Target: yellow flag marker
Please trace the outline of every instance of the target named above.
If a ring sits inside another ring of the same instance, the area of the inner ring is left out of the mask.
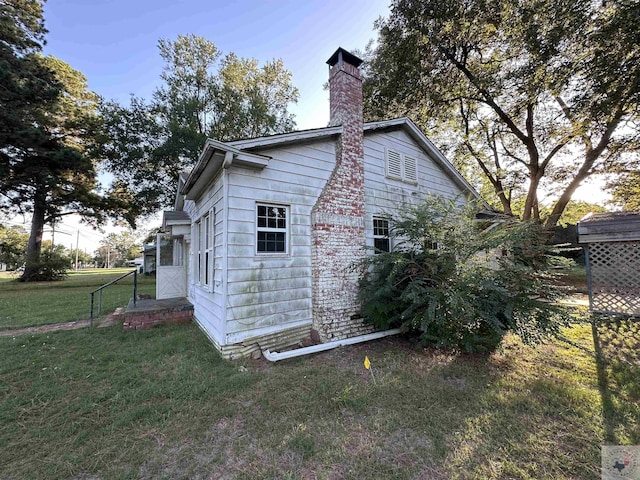
[[[374,384],[376,384],[375,378],[373,372],[373,371],[371,368],[371,363],[368,358],[368,356],[365,356],[364,363],[364,365],[365,369],[369,370],[371,374]]]

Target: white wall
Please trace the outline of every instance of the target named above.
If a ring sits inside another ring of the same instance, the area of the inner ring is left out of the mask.
[[[282,328],[290,328],[312,323],[311,257],[311,210],[333,170],[335,162],[335,142],[330,139],[294,146],[285,146],[272,150],[260,150],[260,154],[273,157],[264,171],[233,167],[229,175],[228,204],[228,279],[226,307],[227,311],[227,343],[234,343],[249,337],[266,334]],[[289,206],[289,254],[256,254],[256,206],[257,202]]]
[[[411,204],[416,204],[423,200],[427,194],[441,195],[447,198],[462,198],[463,191],[434,160],[427,155],[409,135],[402,130],[394,130],[385,132],[374,132],[365,134],[364,150],[365,154],[365,207],[366,213],[365,226],[368,246],[373,246],[373,216],[388,214],[392,216],[398,212],[402,205]],[[385,147],[417,159],[418,184],[412,184],[386,177],[385,156]]]
[[[224,261],[225,253],[224,230],[225,204],[223,194],[223,171],[214,178],[210,187],[204,190],[204,194],[194,202],[189,200],[185,201],[184,210],[189,214],[192,221],[191,232],[191,242],[189,246],[188,283],[188,297],[194,306],[194,314],[198,323],[219,344],[223,344],[226,333],[224,307]],[[194,243],[198,237],[195,232],[195,222],[208,212],[212,217],[215,210],[214,241],[215,249],[213,263],[213,292],[206,286],[197,284],[197,247]]]

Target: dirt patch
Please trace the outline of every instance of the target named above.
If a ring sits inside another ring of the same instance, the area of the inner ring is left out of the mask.
[[[44,333],[65,330],[70,330],[88,327],[89,325],[89,320],[79,320],[77,321],[31,327],[9,330],[0,330],[0,336],[15,336],[39,333]]]
[[[76,321],[30,327],[18,329],[0,330],[0,336],[16,336],[41,333],[46,333],[58,331],[72,330],[89,327],[90,325],[90,320],[78,320]],[[101,321],[94,321],[94,325],[99,328],[103,328],[119,324],[122,320],[124,313],[124,309],[118,308],[116,311],[108,315]]]

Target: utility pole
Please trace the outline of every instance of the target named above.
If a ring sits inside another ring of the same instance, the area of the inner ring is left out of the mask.
[[[75,264],[75,271],[78,271],[78,263],[79,245],[79,229],[77,229],[76,247]]]

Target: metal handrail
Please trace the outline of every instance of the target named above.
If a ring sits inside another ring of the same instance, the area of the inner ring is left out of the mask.
[[[94,315],[94,296],[97,291],[98,293],[98,317],[101,313],[102,301],[102,290],[109,286],[114,284],[126,277],[132,275],[134,276],[133,289],[133,302],[135,307],[137,299],[137,269],[129,272],[108,283],[101,286],[95,290],[90,293],[91,297],[90,323],[90,327],[94,326],[93,325]]]

